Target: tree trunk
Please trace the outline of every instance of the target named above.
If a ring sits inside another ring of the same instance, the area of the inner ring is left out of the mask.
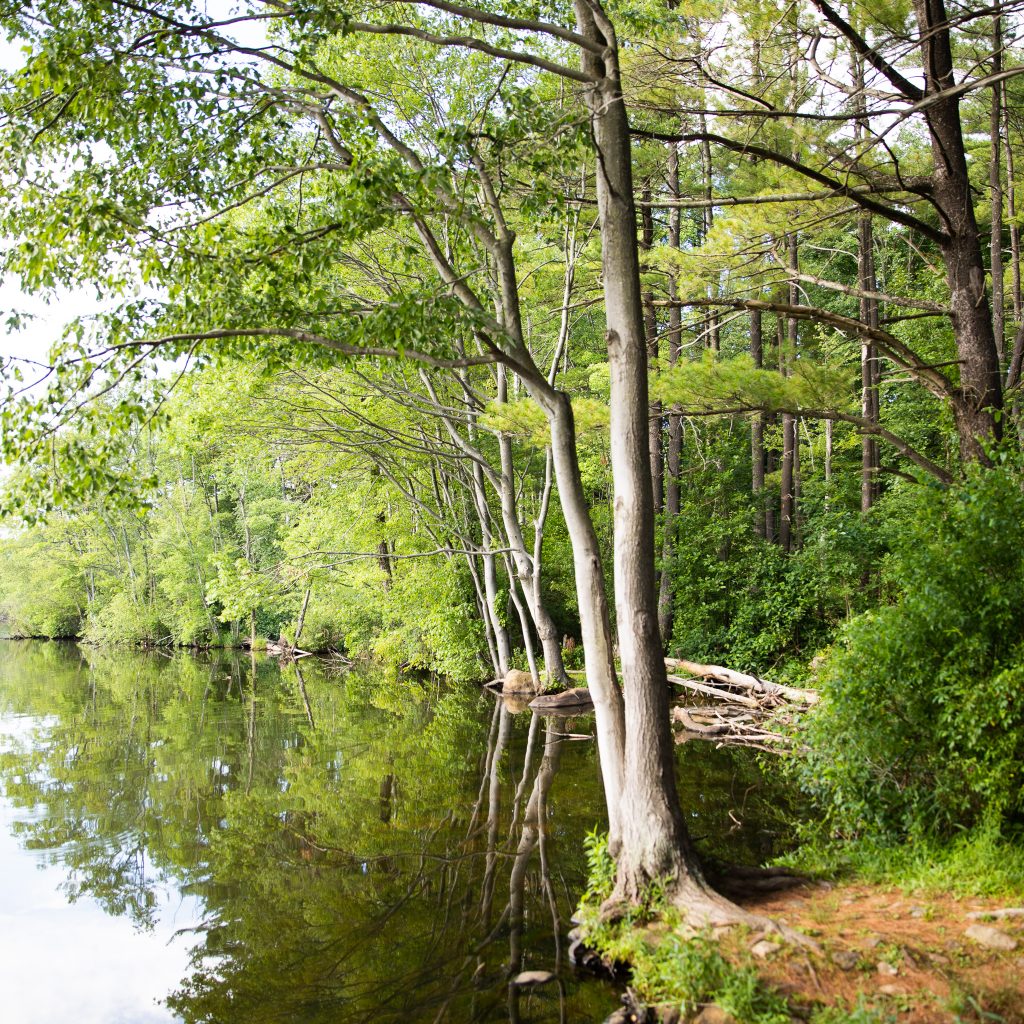
[[[664,472],[662,446],[662,410],[660,401],[650,401],[648,415],[649,443],[652,489],[655,515],[662,510],[664,500]],[[657,320],[653,292],[648,288],[643,293],[644,326],[647,342],[649,365],[655,366],[659,355],[659,344]],[[641,209],[642,223],[642,250],[649,254],[654,242],[654,224],[652,210],[646,205]],[[650,200],[649,188],[644,194],[646,201]]]
[[[473,493],[481,530],[481,558],[483,565],[483,578],[486,603],[497,652],[499,676],[503,678],[511,666],[511,647],[507,630],[500,616],[498,606],[498,586],[497,565],[493,547],[493,541],[482,471],[479,466],[474,466],[473,477]]]
[[[553,391],[535,394],[546,413],[551,428],[551,445],[558,491],[573,553],[574,572],[588,687],[594,699],[599,756],[609,818],[609,843],[612,850],[618,850],[621,842],[620,814],[622,807],[625,730],[623,697],[615,675],[609,611],[605,589],[600,548],[590,515],[579,467],[572,405],[567,394]]]
[[[498,438],[500,461],[500,499],[502,519],[511,552],[516,574],[519,579],[530,616],[536,628],[543,653],[546,678],[568,685],[569,680],[564,667],[558,630],[541,597],[539,571],[527,549],[518,513],[511,437],[501,433]],[[498,402],[507,401],[507,387],[505,369],[498,367]]]
[[[876,424],[879,415],[878,392],[878,362],[876,346],[866,336],[861,343],[861,361],[862,381],[861,414],[864,419]],[[865,432],[861,437],[862,459],[861,484],[861,511],[867,513],[879,496],[879,450],[877,436]],[[870,213],[863,213],[859,216],[858,281],[861,290],[868,293],[877,291],[877,286],[873,254],[873,227]],[[879,324],[878,302],[874,298],[861,297],[859,307],[860,321],[870,328],[877,328]]]
[[[764,433],[766,418],[763,413],[757,413],[751,421],[751,441],[752,493],[755,511],[754,522],[755,533],[761,537],[765,537],[766,527],[764,512],[765,466]],[[750,350],[752,361],[757,369],[763,368],[763,348],[762,315],[761,310],[752,310],[750,316]]]
[[[925,79],[925,95],[930,104],[925,108],[934,165],[931,197],[939,213],[943,234],[939,247],[945,263],[951,298],[951,318],[960,364],[960,400],[953,404],[963,459],[988,462],[984,443],[1001,438],[1002,388],[991,311],[985,285],[985,270],[968,173],[951,49],[949,24],[943,0],[915,0],[914,4],[919,27]]]
[[[1007,174],[1006,189],[1007,216],[1009,222],[1012,295],[1014,318],[1018,325],[1024,320],[1024,309],[1022,305],[1020,229],[1016,215],[1015,157],[1011,138],[1010,117],[1005,109],[1007,92],[1005,82],[1001,93],[1004,110],[1003,118],[1005,135],[1006,169]]]
[[[666,462],[666,481],[663,523],[662,566],[659,583],[658,604],[659,633],[662,639],[663,650],[667,651],[671,643],[673,620],[672,557],[675,549],[677,522],[680,509],[680,467],[682,443],[682,419],[677,405],[669,411]],[[668,361],[670,367],[675,366],[681,354],[681,310],[678,304],[678,280],[674,270],[668,274],[669,320],[668,343]],[[670,197],[679,199],[678,151],[674,143],[669,145],[667,174]],[[675,207],[669,214],[669,246],[679,250],[681,239],[681,211]]]
[[[1002,103],[1001,99],[1004,83],[997,80],[992,89],[992,102],[990,116],[990,138],[991,152],[989,169],[991,213],[990,246],[990,262],[992,286],[993,328],[998,359],[1001,367],[1005,361],[1004,295],[1002,247],[1003,219],[1003,195],[1001,170]],[[993,18],[993,51],[990,71],[994,77],[1002,72],[1002,19],[998,6]]]
[[[779,544],[787,553],[792,549],[795,509],[794,472],[794,461],[796,457],[796,420],[792,414],[784,413],[782,417],[782,451]],[[789,376],[788,365],[795,359],[798,337],[798,325],[795,318],[791,317],[786,320],[787,338],[785,348],[780,343],[780,369],[784,376]],[[791,270],[798,269],[797,239],[794,232],[787,236],[788,262]],[[799,300],[796,278],[791,278],[788,288],[788,298],[790,305],[796,305]]]
[[[585,91],[597,153],[596,178],[611,389],[610,410],[611,459],[614,491],[614,553],[616,610],[625,702],[625,767],[620,822],[622,841],[617,858],[616,897],[631,902],[638,899],[654,879],[670,879],[683,898],[695,895],[711,900],[685,826],[678,799],[674,770],[674,744],[669,721],[669,693],[658,628],[654,551],[654,515],[649,452],[647,350],[643,323],[629,125],[621,89],[614,31],[597,4],[575,0],[578,31],[604,49],[601,56],[584,50],[583,67],[598,80]]]

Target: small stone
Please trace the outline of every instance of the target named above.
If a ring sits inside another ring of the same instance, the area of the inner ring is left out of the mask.
[[[842,971],[849,971],[855,969],[860,959],[859,955],[856,951],[850,950],[837,950],[832,955],[832,960]]]
[[[751,948],[752,955],[760,959],[764,959],[770,956],[776,952],[781,948],[779,944],[768,940],[761,940],[753,945]]]
[[[951,962],[950,958],[941,953],[933,952],[928,954],[930,961],[934,964],[940,966],[948,966]]]
[[[927,914],[927,908],[918,905],[910,907],[909,913],[911,917],[919,919],[924,918]]]
[[[1019,946],[1015,939],[996,928],[989,925],[979,924],[973,924],[965,930],[965,935],[972,940],[989,948],[1007,951],[1013,951]]]
[[[711,1004],[704,1007],[694,1020],[693,1024],[736,1024],[735,1019],[720,1007],[714,1004]]]
[[[873,949],[881,945],[883,940],[878,936],[873,936],[866,940],[864,944],[866,949]]]
[[[633,1019],[632,1015],[624,1008],[619,1008],[611,1013],[605,1020],[603,1024],[629,1024]]]
[[[879,961],[876,966],[878,974],[885,976],[894,976],[898,974],[898,968],[885,961]]]
[[[555,976],[552,972],[540,970],[523,971],[513,979],[512,984],[518,987],[544,985],[554,980]]]
[[[906,994],[906,989],[902,986],[894,984],[886,984],[878,986],[878,992],[885,995],[893,996],[897,996]]]

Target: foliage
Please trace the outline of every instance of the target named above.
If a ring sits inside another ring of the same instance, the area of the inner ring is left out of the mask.
[[[917,504],[915,517],[901,523],[887,567],[887,579],[898,595],[895,603],[869,611],[851,622],[820,671],[823,701],[801,732],[809,753],[798,763],[798,778],[843,833],[943,837],[985,823],[997,829],[1019,823],[1024,812],[1024,618],[1024,495],[1019,484],[1019,467],[1006,458],[998,469],[972,472],[964,482],[947,493],[930,493]]]

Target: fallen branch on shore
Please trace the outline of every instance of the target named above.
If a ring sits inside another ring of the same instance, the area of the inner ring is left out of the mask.
[[[817,692],[772,683],[754,676],[723,667],[667,658],[664,662],[669,670],[682,669],[692,676],[684,676],[669,672],[669,681],[704,699],[699,706],[674,706],[671,713],[673,722],[683,727],[678,742],[694,737],[716,741],[721,744],[752,746],[765,751],[780,752],[792,743],[787,731],[775,731],[772,726],[784,727],[793,721],[787,710],[800,713],[818,701]]]
[[[759,704],[767,698],[777,698],[779,703],[791,702],[812,705],[818,702],[819,698],[817,691],[792,687],[774,683],[724,667],[691,662],[683,659],[665,658],[666,669],[673,670],[681,669],[702,680],[712,680],[725,686],[743,690],[754,694]],[[681,676],[669,675],[672,682],[681,682]],[[721,689],[715,688],[715,695],[721,693]]]

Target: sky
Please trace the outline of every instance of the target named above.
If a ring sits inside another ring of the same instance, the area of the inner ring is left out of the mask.
[[[15,808],[0,797],[0,1017],[13,1024],[166,1024],[178,1019],[160,1002],[178,987],[188,972],[188,937],[173,937],[176,930],[197,924],[202,909],[195,897],[183,898],[171,887],[164,888],[155,927],[151,932],[137,931],[128,919],[110,916],[88,896],[70,905],[59,889],[66,876],[61,867],[50,864],[47,851],[25,850],[10,832],[15,821],[31,817],[31,812]],[[0,719],[0,750],[10,736],[24,736],[39,720],[10,715]]]

